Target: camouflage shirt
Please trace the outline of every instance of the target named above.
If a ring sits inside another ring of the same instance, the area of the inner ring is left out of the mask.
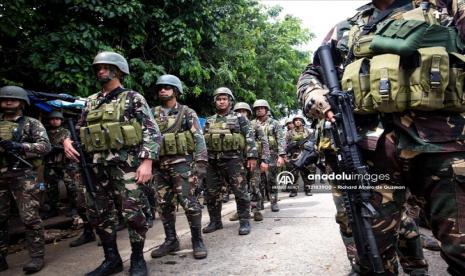
[[[257,119],[253,119],[253,123],[261,126],[264,130],[265,134],[268,138],[269,142],[270,142],[272,136],[276,143],[276,147],[270,144],[270,156],[271,160],[270,164],[275,165],[277,161],[279,155],[286,155],[285,148],[285,136],[284,131],[280,125],[278,121],[269,117],[263,122]]]
[[[286,139],[286,147],[293,141],[298,142],[302,140],[300,139],[306,139],[308,136],[313,134],[314,130],[310,130],[304,127],[299,128],[295,127],[295,128],[286,132],[285,141]],[[293,160],[297,159],[303,148],[303,144],[302,146],[296,148],[290,152],[287,152],[288,156]],[[300,138],[298,139],[300,140],[296,141],[296,137]]]
[[[254,121],[250,121],[253,128],[254,132],[255,141],[261,143],[261,152],[258,152],[260,158],[262,163],[263,162],[269,164],[270,164],[271,160],[269,142],[268,143],[268,138],[265,134],[263,128]]]
[[[120,101],[123,95],[127,93],[122,121],[124,122],[128,122],[132,119],[136,119],[142,126],[142,142],[139,147],[125,148],[118,150],[108,150],[91,154],[93,163],[120,162],[126,162],[130,167],[138,166],[141,160],[139,159],[150,159],[157,160],[159,156],[159,149],[162,137],[159,128],[155,121],[152,113],[144,97],[135,91],[129,90],[119,94],[116,98],[112,99],[113,102]],[[105,98],[102,92],[90,95],[85,108],[82,113],[77,125],[79,127],[86,126],[86,118],[89,111],[96,108],[99,103]]]
[[[64,152],[62,148],[63,146],[63,140],[66,138],[70,138],[70,131],[62,126],[55,129],[51,129],[47,131],[48,136],[52,147],[52,151],[48,154],[46,159],[46,163],[49,164],[60,167],[64,165],[65,158],[64,157]]]
[[[175,131],[179,132],[190,131],[193,136],[195,145],[195,149],[193,155],[193,159],[196,161],[208,161],[208,155],[204,137],[202,131],[197,114],[194,110],[185,106],[187,108],[184,113],[180,128]],[[158,106],[152,109],[153,114],[156,121],[157,121],[162,132],[165,128],[163,124],[168,124],[168,117],[174,115],[179,114],[183,105],[176,103],[176,106],[174,107],[165,114],[165,110],[160,106]],[[175,156],[164,156],[160,157],[160,163],[164,165],[167,164],[173,164],[181,162],[193,160],[190,156],[185,156],[177,155]]]
[[[239,125],[239,131],[245,138],[245,142],[247,150],[245,154],[246,158],[257,158],[258,156],[256,145],[254,137],[254,132],[250,122],[247,118],[238,113],[231,110],[230,112],[225,115],[216,114],[207,118],[206,123],[204,130],[205,133],[208,133],[208,129],[209,125],[213,125],[215,123],[227,123],[227,118],[236,117]],[[227,158],[225,159],[234,158],[242,158],[242,155],[240,151],[227,151],[229,152],[216,153],[208,152],[208,158],[212,159]]]
[[[36,119],[30,117],[24,116],[19,116],[14,122],[21,124],[21,120],[24,120],[21,134],[19,134],[18,142],[22,143],[23,148],[24,152],[22,157],[26,159],[35,159],[39,160],[45,156],[49,152],[51,148],[50,142],[45,128],[44,127],[41,122]],[[2,113],[0,115],[0,121],[4,121]],[[4,171],[2,168],[2,172]]]
[[[457,113],[436,111],[432,112],[406,110],[401,113],[392,113],[392,118],[388,121],[382,120],[387,116],[369,115],[356,115],[357,128],[363,140],[358,144],[365,149],[374,150],[378,140],[384,132],[383,124],[390,124],[392,128],[396,130],[394,135],[397,147],[405,152],[442,152],[465,151],[465,147],[462,141],[465,140],[465,134],[463,130],[465,126],[465,117]],[[351,27],[357,25],[361,28],[371,18],[376,16],[380,12],[373,4],[369,3],[357,9],[357,15],[336,25],[328,34],[323,43],[327,43],[331,40],[335,42],[336,48],[342,58],[341,63],[345,63],[345,58],[349,56],[349,35]],[[447,9],[446,1],[442,0],[430,1],[435,4],[429,8],[437,10],[436,16],[440,24],[455,23],[461,38],[465,39],[465,4],[464,0],[452,1],[452,9]],[[299,78],[297,86],[297,96],[305,111],[305,102],[314,89],[323,88],[319,65],[315,64],[309,64]],[[415,8],[411,2],[394,10],[385,20],[389,18],[397,18],[407,11]]]

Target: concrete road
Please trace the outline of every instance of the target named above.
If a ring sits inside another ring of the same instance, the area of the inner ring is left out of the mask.
[[[281,211],[273,214],[269,209],[269,204],[265,205],[266,209],[264,213],[265,219],[261,222],[252,222],[252,233],[246,236],[238,236],[238,222],[230,222],[228,218],[235,212],[235,204],[233,200],[223,206],[223,219],[224,229],[203,236],[209,251],[208,259],[195,260],[192,255],[189,227],[183,213],[178,212],[177,230],[181,240],[181,250],[175,254],[152,260],[149,252],[163,241],[163,231],[159,219],[149,232],[145,248],[145,257],[149,266],[151,275],[316,275],[346,275],[350,270],[334,218],[335,210],[330,193],[322,193],[306,198],[301,192],[297,198],[289,198],[283,192],[280,202]],[[69,239],[56,244],[46,245],[46,267],[38,275],[82,275],[99,265],[103,257],[103,251],[93,243],[76,248],[68,248]],[[27,261],[27,252],[24,251],[7,257],[10,269],[0,275],[22,275],[21,265]],[[430,275],[445,275],[446,266],[437,252],[425,250],[430,266]],[[127,231],[118,232],[118,244],[125,263],[125,272],[118,275],[128,275],[130,250]],[[203,224],[208,223],[208,214],[204,209]]]

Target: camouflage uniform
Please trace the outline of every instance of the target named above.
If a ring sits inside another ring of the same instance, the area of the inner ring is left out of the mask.
[[[430,112],[408,110],[403,112],[378,115],[356,115],[356,122],[363,140],[359,143],[365,163],[369,166],[369,172],[373,174],[387,174],[391,176],[389,180],[377,183],[394,186],[408,186],[413,193],[425,199],[425,212],[431,224],[434,235],[442,244],[442,256],[449,265],[448,272],[454,275],[460,275],[465,268],[465,228],[464,205],[460,203],[465,197],[464,179],[465,173],[465,148],[463,144],[464,137],[462,130],[465,124],[463,117],[457,113],[441,111]],[[380,215],[373,223],[373,229],[386,271],[391,274],[397,273],[396,251],[395,247],[405,200],[406,189],[394,189],[374,190],[372,204]],[[348,46],[350,30],[353,26],[363,27],[370,17],[374,17],[381,12],[371,3],[358,9],[357,15],[337,25],[326,38],[334,40],[337,49],[343,59],[348,57],[350,46]],[[436,14],[428,19],[438,19],[439,23],[455,22],[462,40],[465,33],[464,12],[465,7],[462,1],[443,1],[437,0],[429,5],[430,10],[424,12]],[[312,92],[322,88],[320,71],[316,64],[310,64],[298,80],[298,97],[302,104],[311,98]],[[391,12],[391,18],[401,18],[405,11],[413,11],[412,1]],[[345,236],[350,238],[351,234],[343,221],[338,221]],[[329,165],[334,168],[336,160],[329,154],[325,156]],[[357,32],[352,40],[357,42]],[[449,8],[446,2],[451,2]]]
[[[164,139],[160,155],[160,161],[155,165],[154,174],[154,180],[156,192],[157,206],[157,210],[160,215],[165,231],[167,243],[175,249],[179,248],[175,230],[176,212],[176,203],[180,204],[184,210],[187,218],[191,227],[192,236],[201,235],[201,223],[202,209],[196,192],[198,181],[203,175],[197,175],[197,166],[202,166],[205,168],[208,161],[207,151],[205,142],[196,112],[187,106],[177,103],[171,110],[166,110],[160,106],[155,107],[152,111],[163,135]],[[189,136],[193,139],[193,148],[189,148],[188,143],[182,144],[180,136],[184,137]],[[176,144],[174,151],[170,153],[167,152],[174,149],[167,144],[170,144],[167,134],[173,134]],[[173,250],[160,250],[159,254],[153,253],[152,257],[160,257]]]
[[[2,149],[0,168],[0,254],[6,256],[8,252],[8,222],[10,214],[10,195],[12,195],[16,202],[19,210],[20,217],[26,228],[26,239],[27,245],[31,258],[43,258],[44,254],[44,233],[42,221],[39,215],[39,189],[37,185],[37,174],[34,169],[25,167],[22,163],[17,163],[17,160],[8,157]],[[22,144],[25,153],[20,155],[32,164],[36,164],[42,158],[50,151],[50,143],[45,129],[41,122],[33,118],[25,116],[21,116],[14,122],[24,125],[17,141]],[[0,125],[8,121],[3,120],[3,115],[0,114]],[[10,167],[14,164],[19,164],[15,170]]]
[[[221,194],[223,182],[222,177],[224,178],[234,193],[237,206],[237,212],[240,220],[248,220],[250,217],[250,199],[247,190],[246,168],[244,167],[243,156],[240,150],[235,150],[219,152],[212,151],[210,147],[208,149],[208,157],[209,163],[207,169],[206,183],[207,199],[207,205],[210,218],[210,221],[221,222],[222,199]],[[209,135],[212,128],[216,125],[224,125],[231,129],[236,133],[240,133],[244,136],[247,150],[246,154],[246,158],[257,158],[257,151],[252,127],[248,119],[235,112],[231,111],[223,116],[218,114],[208,117],[204,131],[205,135]]]
[[[252,120],[251,124],[254,131],[254,135],[258,153],[259,155],[257,166],[254,171],[247,170],[247,181],[249,184],[249,189],[251,196],[251,208],[252,212],[256,211],[261,209],[263,205],[263,196],[260,192],[264,189],[259,186],[262,184],[261,179],[260,162],[270,164],[271,160],[270,153],[270,149],[268,139],[262,127],[253,121]]]
[[[51,129],[47,131],[52,147],[52,151],[47,155],[44,170],[44,178],[47,185],[47,192],[48,202],[50,205],[51,209],[56,210],[59,202],[59,183],[62,179],[67,189],[68,197],[72,208],[76,207],[76,195],[77,187],[74,181],[77,169],[76,164],[73,164],[66,160],[64,160],[64,153],[62,147],[63,140],[70,136],[69,130],[63,127],[60,127],[55,129]]]
[[[124,111],[120,119],[123,122],[130,122],[133,118],[142,125],[142,143],[137,146],[115,150],[106,150],[89,154],[93,171],[92,177],[97,187],[97,195],[95,199],[87,194],[86,199],[89,220],[102,240],[109,239],[115,235],[115,225],[117,217],[113,196],[115,188],[122,195],[122,206],[124,218],[128,225],[129,236],[131,243],[143,242],[148,228],[143,210],[142,190],[135,180],[135,174],[141,159],[157,159],[161,137],[158,127],[144,97],[134,91],[128,90],[119,94],[112,102],[120,103],[125,96]],[[99,92],[89,97],[85,108],[77,125],[81,127],[86,126],[88,113],[95,108],[104,98],[103,92]]]
[[[293,189],[290,193],[296,195],[298,191],[298,186],[297,181],[300,175],[304,183],[304,190],[307,195],[311,195],[311,185],[314,184],[314,179],[310,180],[307,176],[316,174],[316,168],[314,164],[312,164],[300,170],[294,166],[292,162],[289,162],[289,168],[293,175],[295,183]],[[297,142],[301,141],[309,136],[314,134],[309,130],[303,126],[299,128],[296,127],[286,133],[286,146],[293,142]],[[288,157],[290,161],[295,161],[303,149],[303,145],[299,147],[292,150],[291,152],[287,152]]]
[[[269,168],[268,172],[261,174],[261,182],[263,187],[262,191],[266,191],[262,195],[264,198],[266,194],[270,199],[271,203],[277,203],[278,195],[278,186],[276,176],[277,178],[278,171],[277,162],[279,155],[285,155],[285,142],[284,131],[277,120],[276,120],[269,117],[263,122],[257,119],[255,119],[251,122],[260,126],[264,129],[265,134],[268,138],[269,143],[270,147],[270,159]],[[275,142],[270,142],[272,140]]]

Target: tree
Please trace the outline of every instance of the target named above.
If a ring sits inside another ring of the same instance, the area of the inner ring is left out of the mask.
[[[46,0],[42,1],[18,0],[0,4],[0,57],[4,61],[0,70],[0,85],[17,84],[30,89],[70,93],[74,95],[86,96],[95,92],[98,88],[91,66],[92,60],[99,50],[116,50],[128,59],[131,73],[124,81],[126,86],[142,92],[150,99],[156,78],[163,73],[178,75],[185,84],[185,99],[202,114],[210,112],[212,106],[204,104],[211,101],[210,95],[216,87],[229,86],[239,99],[250,103],[257,98],[266,98],[278,115],[282,112],[274,107],[279,103],[296,107],[295,86],[298,76],[308,61],[309,54],[296,48],[312,38],[312,34],[301,26],[299,20],[291,16],[280,17],[281,8],[266,9],[254,0],[227,1],[223,0],[113,0],[109,1],[93,0]]]

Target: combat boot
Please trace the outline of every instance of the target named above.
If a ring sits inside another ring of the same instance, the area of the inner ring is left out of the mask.
[[[4,271],[8,269],[9,268],[7,263],[6,260],[5,256],[2,254],[0,254],[0,271]]]
[[[143,255],[144,241],[140,242],[135,242],[131,243],[131,247],[132,251],[130,261],[130,267],[129,272],[130,276],[144,276],[148,275],[147,266]]]
[[[256,210],[254,211],[253,212],[253,217],[254,221],[261,221],[263,220],[263,216],[261,212],[257,210]]]
[[[175,227],[175,221],[173,220],[163,223],[163,225],[165,233],[165,240],[163,244],[162,244],[156,249],[151,252],[151,257],[154,258],[158,258],[166,255],[172,252],[179,251],[180,249],[179,241],[177,238]]]
[[[207,249],[204,243],[203,242],[201,230],[201,212],[197,213],[196,213],[188,215],[188,219],[190,224],[191,236],[192,245],[194,258],[197,259],[203,259],[207,257]]]
[[[242,219],[240,220],[239,235],[246,235],[250,233],[251,229],[251,227],[248,219]]]
[[[95,234],[93,232],[92,225],[91,227],[90,223],[85,223],[84,226],[84,230],[82,234],[76,240],[72,241],[69,245],[71,247],[75,247],[88,243],[92,242],[96,240]]]
[[[237,211],[233,216],[228,219],[231,221],[238,221],[239,219]]]
[[[210,221],[208,225],[202,229],[203,233],[210,233],[223,228],[222,222],[221,219],[221,205],[219,208],[211,209],[208,210],[210,218]]]
[[[222,203],[223,201],[223,203],[227,203],[230,199],[229,193],[227,193],[223,195]]]
[[[292,190],[289,195],[289,197],[296,197],[298,194],[296,190]]]
[[[440,251],[441,249],[441,247],[439,243],[436,239],[429,236],[428,235],[420,234],[422,244],[423,248],[434,251]]]
[[[308,196],[312,196],[313,195],[311,191],[311,187],[309,186],[308,186],[304,188],[305,192],[305,195]]]
[[[110,240],[102,240],[102,245],[104,250],[104,254],[105,258],[101,265],[91,272],[87,273],[86,276],[102,276],[114,274],[123,271],[123,264],[122,260],[118,251],[116,240],[116,236],[113,236]]]
[[[30,261],[25,265],[23,267],[23,271],[27,273],[34,273],[40,271],[44,266],[44,261],[43,257],[32,257]]]
[[[271,211],[274,212],[279,212],[280,208],[279,210],[278,204],[277,202],[273,202],[272,204],[271,202]]]
[[[126,224],[123,216],[122,215],[118,215],[118,223],[115,227],[115,230],[118,232],[126,228]]]

